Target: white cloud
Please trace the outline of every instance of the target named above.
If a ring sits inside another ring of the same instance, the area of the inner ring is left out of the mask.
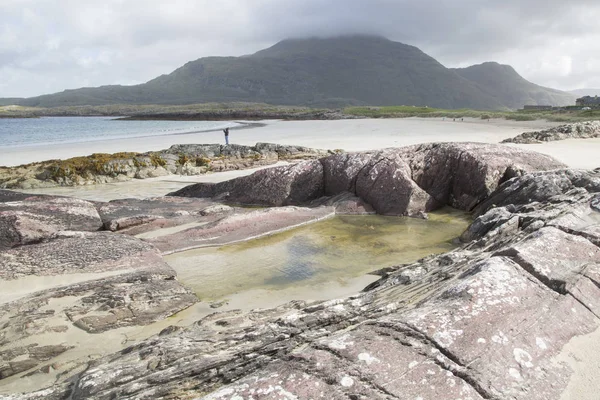
[[[236,56],[251,53],[289,37],[359,33],[380,34],[399,41],[417,46],[447,66],[464,66],[485,61],[497,61],[513,65],[524,77],[536,83],[563,89],[600,86],[600,63],[596,56],[600,51],[600,4],[595,0],[564,1],[560,0],[433,0],[426,2],[405,0],[170,0],[1,0],[0,12],[0,97],[31,96],[85,86],[140,83],[172,71],[186,62],[205,56]]]

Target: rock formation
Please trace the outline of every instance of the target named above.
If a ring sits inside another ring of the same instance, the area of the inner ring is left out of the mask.
[[[370,152],[339,154],[298,164],[262,170],[251,175],[219,183],[201,183],[186,187],[169,195],[209,198],[235,203],[275,206],[302,204],[323,196],[332,196],[348,191],[369,204],[380,214],[393,215],[413,215],[448,205],[465,210],[471,210],[484,199],[503,181],[526,172],[557,168],[565,166],[550,157],[533,152],[499,145],[468,143],[436,143]]]
[[[242,169],[272,164],[281,161],[316,158],[328,155],[327,151],[313,149],[297,146],[288,146],[265,143],[258,143],[254,146],[207,144],[174,145],[165,150],[140,154],[134,153],[96,154],[64,160],[54,160],[13,167],[0,167],[0,188],[15,188],[26,189],[40,187],[87,185],[101,183],[116,182],[175,174],[184,175],[197,175],[206,173]]]
[[[556,358],[571,338],[597,331],[600,318],[600,172],[555,169],[561,165],[547,157],[500,146],[465,144],[439,144],[332,157],[303,163],[222,186],[230,193],[200,185],[187,191],[209,193],[214,199],[178,198],[124,201],[96,204],[103,227],[126,233],[140,232],[167,220],[186,225],[191,220],[209,222],[183,234],[174,233],[172,243],[180,243],[188,233],[192,241],[203,230],[226,238],[242,225],[252,236],[257,226],[269,221],[264,211],[232,208],[215,203],[215,198],[242,199],[245,184],[274,188],[273,199],[283,205],[305,201],[294,182],[303,182],[311,196],[333,196],[337,200],[366,205],[349,193],[359,194],[362,186],[377,189],[380,197],[369,198],[373,206],[385,210],[393,186],[401,193],[418,192],[392,197],[409,210],[412,204],[450,204],[474,211],[474,221],[462,238],[467,242],[450,253],[427,257],[413,264],[387,268],[383,277],[360,293],[344,299],[310,303],[298,301],[268,310],[216,312],[187,327],[167,326],[159,334],[104,357],[66,367],[49,388],[7,398],[46,399],[101,399],[192,398],[213,399],[260,398],[397,399],[559,399],[573,371]],[[128,265],[128,272],[51,289],[53,300],[47,291],[28,293],[2,306],[0,317],[0,372],[9,375],[31,370],[40,375],[61,363],[44,361],[61,354],[69,354],[71,345],[58,332],[78,328],[92,332],[149,321],[182,306],[189,298],[149,243],[113,232],[59,232],[35,244],[13,244],[0,252],[3,262],[1,280],[40,274],[54,275],[72,271],[111,274]],[[14,338],[37,334],[45,326],[57,333],[55,342],[26,346],[10,342]],[[272,210],[273,215],[306,213],[308,219],[332,211],[324,207],[311,210],[286,207]],[[28,200],[6,191],[4,197],[16,202]],[[70,318],[57,323],[53,316],[64,314]],[[321,184],[314,176],[321,167]],[[325,197],[311,200],[324,204]],[[80,253],[75,248],[90,248]]]
[[[581,139],[596,138],[600,137],[600,121],[586,121],[584,122],[580,122],[568,124],[540,131],[526,132],[515,137],[503,140],[502,143],[517,143],[530,144],[569,139]]]

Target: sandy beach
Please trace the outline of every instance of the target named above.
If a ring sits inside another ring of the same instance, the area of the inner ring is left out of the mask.
[[[230,141],[236,144],[255,145],[258,141],[326,149],[343,149],[347,151],[360,151],[432,142],[466,141],[475,142],[496,143],[524,132],[544,129],[560,124],[544,121],[525,121],[466,119],[462,121],[447,119],[406,118],[402,119],[365,119],[322,121],[263,121],[265,125],[255,128],[231,130]],[[119,139],[80,143],[14,147],[0,147],[0,164],[10,166],[51,159],[61,159],[101,152],[112,153],[124,151],[144,152],[164,149],[176,144],[201,143],[223,143],[221,131],[189,134],[174,134],[141,138]],[[171,176],[111,184],[82,187],[65,187],[31,190],[27,192],[55,194],[79,197],[92,200],[108,200],[126,197],[142,198],[162,195],[196,182],[212,182],[224,180],[251,173],[255,170],[244,170],[200,176]],[[525,144],[510,144],[553,156],[573,168],[591,169],[600,167],[600,139],[579,139],[529,145]]]
[[[323,121],[319,120],[301,121],[263,121],[265,126],[247,129],[231,129],[230,142],[236,144],[253,145],[259,142],[266,142],[329,149],[343,149],[347,151],[359,151],[431,142],[465,141],[495,143],[527,131],[539,130],[559,124],[545,121],[522,121],[467,119],[463,121],[455,121],[447,119],[404,118],[406,119],[358,119]],[[61,159],[101,152],[110,153],[130,151],[135,152],[154,151],[164,149],[176,144],[201,143],[223,143],[223,135],[221,131],[186,134],[175,134],[138,138],[109,140],[79,143],[44,145],[35,145],[19,147],[0,147],[0,165],[11,166],[52,159]],[[559,145],[525,145],[529,148],[534,147],[539,151],[560,155]],[[575,166],[583,168],[580,157],[570,157]],[[586,140],[580,151],[584,147],[589,148],[593,140]],[[595,141],[595,145],[600,149],[600,141]]]

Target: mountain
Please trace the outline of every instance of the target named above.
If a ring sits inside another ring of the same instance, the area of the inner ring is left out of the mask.
[[[0,98],[0,106],[15,105],[24,100],[23,98]]]
[[[600,96],[600,89],[589,89],[585,88],[587,89],[578,89],[570,91],[568,92],[579,98],[580,97],[589,96],[593,97],[596,96]]]
[[[415,47],[373,36],[347,36],[327,39],[318,38],[285,40],[255,54],[239,57],[208,57],[189,62],[170,74],[158,77],[144,84],[132,86],[104,86],[97,88],[83,88],[21,100],[20,105],[49,107],[71,105],[136,104],[185,104],[209,102],[258,102],[282,105],[336,106],[347,105],[409,105],[445,108],[464,108],[487,109],[518,108],[526,104],[542,104],[554,99],[553,104],[564,104],[569,95],[535,85],[525,80],[512,70],[495,80],[487,65],[455,70],[449,69]]]
[[[492,96],[507,107],[512,109],[521,108],[525,105],[552,105],[557,106],[574,105],[576,96],[570,93],[544,87],[532,83],[521,77],[510,65],[504,65],[494,62],[487,62],[482,64],[470,66],[471,67],[452,69],[467,80],[477,83],[481,89]]]

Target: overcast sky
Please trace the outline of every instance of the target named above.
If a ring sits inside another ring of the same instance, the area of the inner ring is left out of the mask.
[[[86,86],[142,83],[159,75],[169,73],[186,62],[205,56],[236,56],[255,52],[286,38],[351,34],[377,34],[418,47],[448,67],[466,66],[486,61],[495,61],[512,65],[524,77],[538,84],[565,90],[600,86],[600,1],[594,0],[224,0],[0,0],[0,97],[25,97]]]

